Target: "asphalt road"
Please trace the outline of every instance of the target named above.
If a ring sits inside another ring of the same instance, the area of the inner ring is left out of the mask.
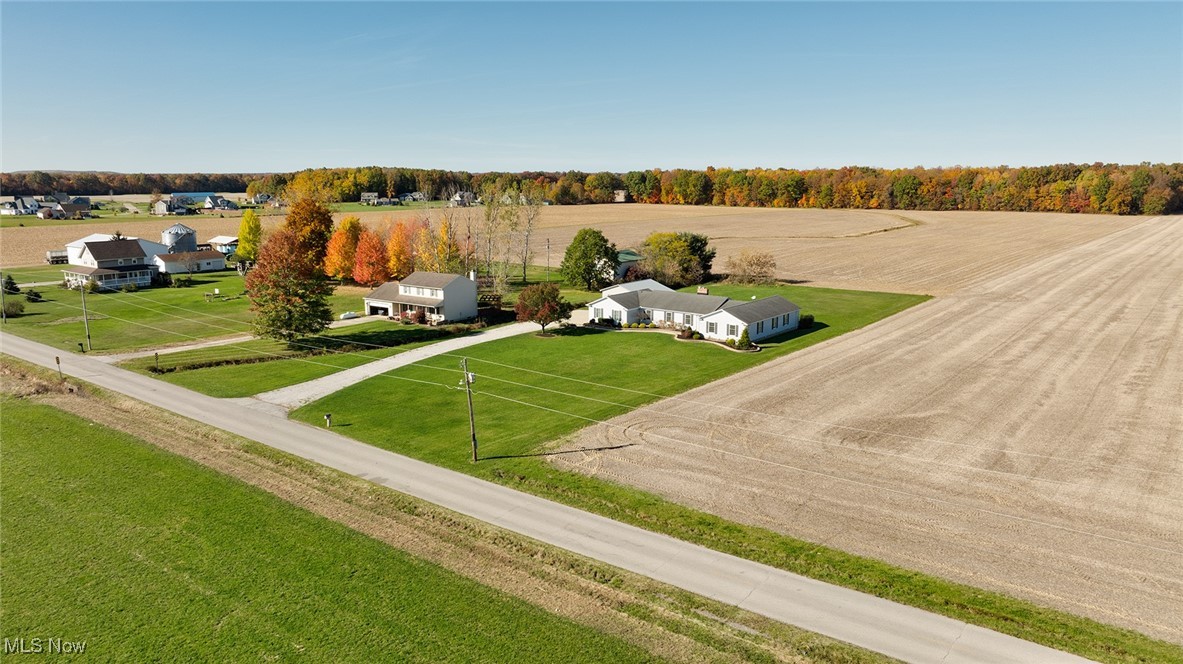
[[[366,445],[328,431],[266,414],[129,372],[82,355],[62,355],[64,373],[273,447],[423,499],[489,523],[604,562],[781,621],[907,661],[959,663],[1029,662],[1035,663],[1080,662],[1080,658],[965,623],[700,547]],[[59,350],[0,332],[0,352],[53,369]]]

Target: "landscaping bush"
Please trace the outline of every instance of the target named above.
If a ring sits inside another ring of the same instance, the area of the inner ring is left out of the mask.
[[[412,322],[412,323],[421,325],[426,323],[427,318],[425,312],[417,310],[410,313],[408,317]]]
[[[725,344],[730,347],[734,348],[736,347],[736,343],[734,339],[729,338],[725,340]]]
[[[99,284],[95,280],[91,279],[86,282],[85,286],[87,293],[96,293],[99,289]]]
[[[655,329],[658,327],[656,323],[651,322],[647,324],[647,328],[651,329]]]
[[[701,340],[704,338],[702,334],[698,332],[694,332],[692,336],[693,340]]]
[[[3,312],[5,316],[18,316],[24,313],[25,303],[18,300],[6,300],[3,305]]]
[[[124,284],[121,290],[126,293],[137,292],[138,288],[135,283],[128,283]]]
[[[4,276],[3,283],[3,289],[5,294],[14,295],[20,293],[20,288],[16,283],[14,277],[10,274]]]
[[[40,292],[31,289],[26,291],[25,300],[31,303],[41,302],[45,300],[44,299]]]
[[[799,329],[809,329],[813,326],[815,319],[813,314],[807,314],[800,316],[798,325]]]
[[[735,345],[736,348],[743,350],[747,350],[752,348],[752,344],[750,340],[747,328],[745,327],[738,340]]]
[[[692,330],[688,328],[684,328],[678,332],[677,337],[679,339],[688,340],[692,338],[694,334]]]

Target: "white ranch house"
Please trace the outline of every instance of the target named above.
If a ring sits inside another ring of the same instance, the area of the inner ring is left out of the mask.
[[[600,298],[588,304],[589,320],[609,318],[620,324],[653,322],[665,327],[693,330],[712,340],[738,339],[746,328],[751,341],[767,339],[796,329],[799,323],[800,307],[778,295],[755,300],[735,300],[721,296],[677,292],[651,279],[615,285],[602,290]]]
[[[418,311],[423,312],[430,323],[440,323],[469,320],[477,317],[478,312],[476,283],[462,275],[417,271],[400,281],[393,281],[382,285],[364,298],[366,315],[392,316],[399,317]]]

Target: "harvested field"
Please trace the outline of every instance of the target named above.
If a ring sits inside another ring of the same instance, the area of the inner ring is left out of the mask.
[[[634,485],[722,516],[1122,626],[1183,644],[1183,326],[1183,219],[1159,218],[1115,221],[1123,230],[1020,266],[857,331],[583,431],[564,447],[606,449],[551,457],[559,466]]]
[[[941,295],[1015,269],[1040,258],[1137,224],[1140,218],[1047,213],[937,212],[739,208],[622,204],[617,205],[555,206],[543,208],[541,227],[532,240],[535,264],[546,264],[546,239],[551,239],[551,265],[557,268],[568,243],[580,228],[591,226],[601,229],[619,247],[634,247],[654,231],[691,231],[707,234],[718,251],[716,270],[723,271],[727,257],[744,249],[770,250],[778,261],[780,277],[827,287]],[[42,263],[46,249],[61,247],[88,232],[114,231],[96,223],[82,228],[76,225],[0,229],[0,268]],[[459,224],[463,215],[470,215],[479,228],[482,209],[394,210],[334,214],[337,220],[353,214],[370,226],[381,230],[393,221],[427,214],[433,220],[446,213]],[[236,235],[240,219],[231,216],[177,218],[198,231],[199,240],[221,234]],[[155,238],[174,218],[151,218],[111,222],[126,235]],[[278,226],[282,216],[264,215],[264,230]]]

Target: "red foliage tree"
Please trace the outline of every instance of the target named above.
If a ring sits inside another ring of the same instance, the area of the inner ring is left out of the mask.
[[[390,280],[389,260],[385,244],[379,236],[372,230],[364,229],[359,238],[355,254],[355,261],[352,270],[353,279],[360,284],[370,286],[375,286]]]

